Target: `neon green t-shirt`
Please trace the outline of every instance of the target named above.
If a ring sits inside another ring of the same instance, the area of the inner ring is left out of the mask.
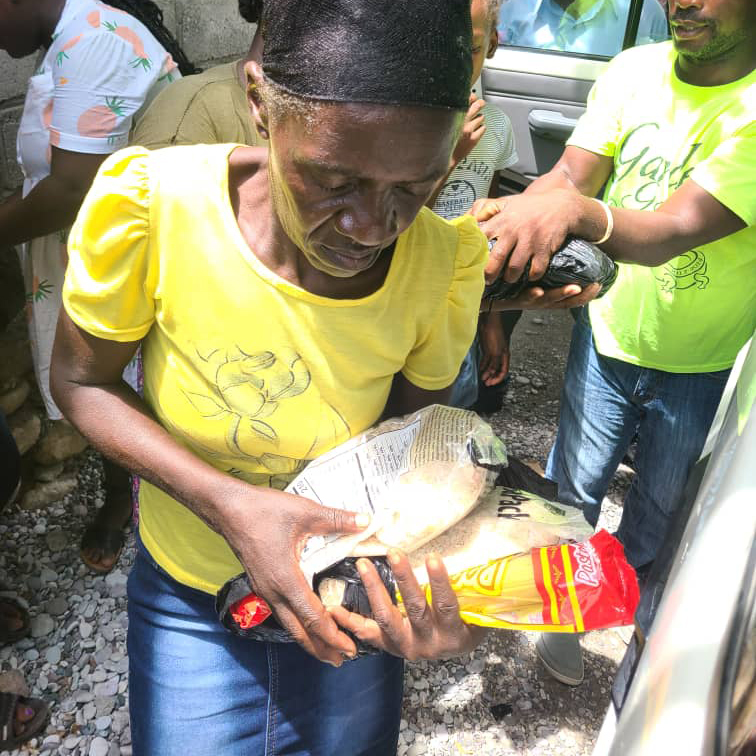
[[[728,85],[701,88],[682,82],[674,72],[676,53],[671,42],[629,49],[614,58],[591,91],[587,110],[567,143],[614,159],[614,169],[603,198],[612,206],[653,211],[689,178],[744,220],[748,228],[683,254],[658,267],[621,264],[617,282],[604,298],[590,303],[589,312],[598,352],[640,366],[680,373],[698,373],[730,368],[743,344],[753,335],[756,321],[756,71]]]
[[[210,465],[255,485],[284,488],[309,461],[374,424],[383,411],[394,375],[400,372],[414,385],[433,391],[451,385],[474,335],[487,255],[486,239],[470,216],[448,223],[425,208],[398,240],[384,284],[371,295],[357,299],[334,299],[312,294],[277,276],[259,261],[240,232],[228,192],[228,155],[236,145],[201,145],[148,152],[140,147],[123,150],[104,162],[71,231],[63,300],[67,313],[80,328],[100,338],[124,342],[143,339],[145,400],[162,426],[179,442]],[[242,568],[224,539],[166,493],[143,480],[140,490],[140,535],[151,554],[165,570],[181,583],[212,593]]]

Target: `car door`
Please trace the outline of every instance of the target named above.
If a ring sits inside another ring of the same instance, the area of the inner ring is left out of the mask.
[[[508,0],[504,0],[498,19],[499,46],[493,58],[486,61],[482,77],[482,85],[486,100],[502,109],[512,121],[519,161],[502,174],[500,190],[504,193],[520,192],[531,181],[551,168],[563,151],[565,142],[585,108],[587,98],[593,83],[611,58],[621,50],[631,46],[668,39],[668,27],[663,0]]]

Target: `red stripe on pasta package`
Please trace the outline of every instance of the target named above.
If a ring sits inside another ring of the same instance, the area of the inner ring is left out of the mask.
[[[500,558],[452,576],[451,582],[460,605],[460,614],[466,622],[483,626],[549,632],[582,632],[630,624],[640,598],[635,572],[625,559],[623,549],[618,540],[604,530],[583,542],[535,548],[529,552]]]
[[[581,632],[631,624],[639,599],[639,589],[634,569],[626,561],[621,543],[603,529],[586,541],[532,549],[531,557],[536,585],[543,604],[544,629],[552,629],[556,631]]]

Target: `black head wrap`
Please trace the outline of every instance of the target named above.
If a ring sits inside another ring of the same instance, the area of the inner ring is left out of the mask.
[[[470,0],[276,0],[264,4],[262,20],[264,39],[263,70],[267,77],[280,88],[302,98],[327,101],[430,106],[465,110],[468,105],[472,69]]]

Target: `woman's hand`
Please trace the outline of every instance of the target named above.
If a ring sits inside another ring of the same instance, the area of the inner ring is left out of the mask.
[[[299,566],[300,553],[309,536],[361,532],[369,523],[369,516],[321,506],[305,498],[270,489],[260,489],[239,481],[233,481],[234,485],[222,493],[219,509],[226,513],[221,523],[221,531],[244,566],[254,592],[267,602],[280,623],[304,649],[322,661],[340,666],[345,657],[351,658],[357,653],[352,640],[340,630],[312,589]]]
[[[447,572],[440,558],[436,556],[427,557],[426,563],[432,595],[432,603],[428,603],[413,573],[406,555],[392,549],[388,556],[403,602],[404,614],[393,604],[374,566],[366,559],[358,560],[357,565],[369,599],[374,619],[369,619],[340,607],[329,607],[329,611],[339,624],[361,640],[394,655],[413,661],[421,659],[443,659],[468,653],[483,641],[486,629],[465,624],[460,618],[458,601],[450,585]]]

